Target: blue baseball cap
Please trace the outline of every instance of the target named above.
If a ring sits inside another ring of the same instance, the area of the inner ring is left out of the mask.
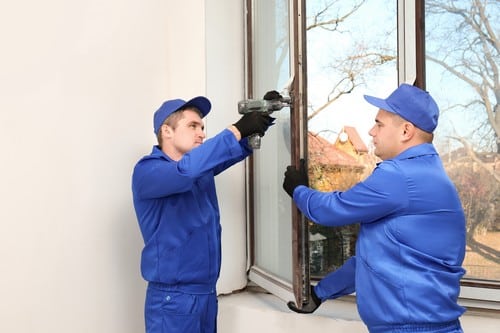
[[[439,109],[436,103],[429,93],[415,86],[407,84],[401,84],[390,96],[385,99],[364,95],[365,100],[369,103],[381,109],[398,115],[412,123],[417,127],[427,132],[432,133],[437,126],[439,114]]]
[[[168,117],[169,116],[176,111],[190,107],[196,107],[201,113],[203,118],[208,114],[211,109],[211,102],[207,98],[202,96],[198,96],[193,98],[187,102],[181,99],[176,99],[165,101],[161,106],[154,114],[154,132],[157,136],[161,126]]]

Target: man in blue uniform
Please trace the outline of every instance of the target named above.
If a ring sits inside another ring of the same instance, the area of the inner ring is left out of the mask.
[[[332,299],[355,292],[359,314],[371,332],[462,332],[459,319],[465,309],[457,304],[460,287],[460,280],[464,273],[462,265],[465,253],[465,220],[463,210],[456,189],[446,174],[439,157],[432,143],[433,132],[437,125],[439,110],[430,94],[414,86],[402,84],[386,99],[364,96],[369,103],[379,108],[374,125],[369,133],[372,137],[376,155],[382,159],[369,177],[345,192],[338,191],[323,193],[307,187],[307,173],[303,165],[299,169],[289,166],[286,171],[283,186],[303,214],[312,222],[327,226],[338,226],[360,223],[360,229],[356,246],[356,256],[351,258],[340,268],[324,277],[315,287],[311,287],[311,301],[300,309],[291,301],[288,308],[301,313],[312,313],[325,299]]]
[[[205,140],[203,118],[211,110],[211,103],[207,98],[200,96],[187,101],[176,99],[164,102],[154,115],[154,131],[158,139],[158,145],[154,146],[151,153],[139,160],[134,169],[132,179],[133,202],[145,245],[142,252],[141,272],[148,285],[145,306],[146,333],[216,333],[217,302],[216,286],[221,264],[221,229],[214,177],[251,154],[247,137],[256,133],[264,134],[275,118],[259,113],[247,113],[237,122],[210,139]]]

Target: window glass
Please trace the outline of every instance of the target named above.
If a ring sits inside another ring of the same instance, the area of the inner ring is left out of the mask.
[[[434,141],[448,173],[454,182],[459,192],[467,219],[467,246],[464,266],[467,271],[466,278],[486,280],[500,280],[500,213],[498,209],[500,194],[500,164],[499,147],[500,143],[499,100],[500,93],[498,80],[500,53],[498,35],[500,28],[500,1],[426,1],[426,87],[436,99],[441,111],[440,120]]]
[[[373,126],[377,110],[364,100],[363,94],[385,97],[397,87],[397,14],[396,1],[375,0],[357,1],[317,1],[309,0],[307,4],[307,47],[308,81],[308,139],[309,177],[311,187],[323,191],[346,190],[370,174],[375,166],[376,158],[372,152],[371,140],[368,134],[369,129]],[[311,278],[320,277],[342,265],[344,261],[354,254],[358,226],[333,227],[325,227],[310,223],[310,266]]]
[[[254,225],[255,241],[254,245],[255,265],[289,282],[292,282],[292,263],[291,252],[292,246],[291,201],[282,188],[283,174],[286,166],[290,164],[290,108],[285,108],[272,114],[276,119],[275,124],[262,139],[261,148],[254,152],[254,186],[256,195],[254,197]],[[290,74],[289,19],[288,0],[259,0],[253,2],[254,8],[253,32],[254,36],[253,51],[253,89],[255,98],[262,98],[267,91],[276,90],[281,92],[289,80]]]

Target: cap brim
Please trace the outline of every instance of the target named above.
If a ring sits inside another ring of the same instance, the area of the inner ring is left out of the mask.
[[[365,100],[369,103],[379,108],[392,113],[397,113],[392,107],[387,104],[386,100],[372,96],[364,95]]]
[[[211,108],[211,103],[207,98],[202,96],[197,96],[199,97],[195,97],[188,101],[181,107],[178,109],[185,108],[191,106],[195,107],[200,110],[202,114],[202,118],[204,117],[210,112]]]

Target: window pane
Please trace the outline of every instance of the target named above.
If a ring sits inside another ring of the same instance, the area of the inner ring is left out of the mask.
[[[374,118],[377,110],[364,101],[363,94],[385,96],[397,87],[396,55],[397,51],[397,15],[396,1],[375,0],[357,1],[332,1],[328,2],[309,0],[307,4],[307,39],[309,118],[308,129],[309,179],[312,187],[322,191],[345,190],[366,177],[373,170],[376,159],[371,152],[371,142],[368,132],[374,123]],[[310,224],[310,249],[311,277],[319,277],[341,266],[345,260],[354,254],[358,225],[335,228]]]
[[[290,254],[292,247],[291,214],[291,200],[282,189],[283,173],[286,167],[290,162],[290,119],[289,108],[285,108],[280,111],[275,112],[271,115],[276,118],[275,124],[262,139],[261,148],[254,153],[255,190],[256,194],[254,198],[255,208],[254,230],[255,234],[255,265],[287,281],[292,282],[292,259]],[[290,76],[289,37],[289,19],[288,0],[260,0],[254,2],[254,52],[253,56],[254,72],[254,90],[256,98],[261,98],[268,90],[276,90],[281,91],[286,84]]]
[[[441,111],[440,120],[435,139],[435,144],[443,160],[446,169],[458,189],[467,218],[467,248],[464,266],[467,271],[466,278],[493,280],[500,280],[500,214],[498,210],[498,198],[500,198],[500,172],[499,139],[500,123],[498,99],[500,95],[500,89],[498,80],[500,53],[498,35],[500,28],[500,1],[426,1],[426,77],[427,89],[436,99]]]

